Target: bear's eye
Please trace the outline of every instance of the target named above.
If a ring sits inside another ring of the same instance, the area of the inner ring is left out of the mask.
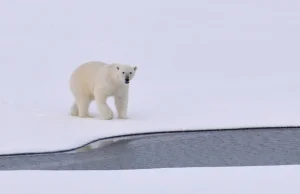
[[[129,73],[132,74],[132,72]]]
[[[121,72],[124,74],[125,74],[125,72]]]

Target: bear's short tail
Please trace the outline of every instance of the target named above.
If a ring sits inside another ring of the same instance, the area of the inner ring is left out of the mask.
[[[70,114],[73,116],[78,116],[78,108],[76,102],[74,102],[71,108],[71,110]]]

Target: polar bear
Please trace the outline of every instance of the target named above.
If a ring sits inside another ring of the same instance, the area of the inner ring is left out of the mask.
[[[127,109],[128,103],[129,83],[134,77],[137,70],[137,66],[134,66],[116,63],[108,64],[98,61],[91,61],[82,64],[73,71],[70,78],[69,83],[70,89],[75,99],[74,105],[73,103],[70,114],[74,116],[85,117],[89,117],[88,111],[91,101],[95,100],[96,102],[97,108],[102,119],[107,120],[113,119],[113,113],[106,102],[108,97],[113,96],[115,101],[115,105],[117,110],[119,119],[127,119]]]

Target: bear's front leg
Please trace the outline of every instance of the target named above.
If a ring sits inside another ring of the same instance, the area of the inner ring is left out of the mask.
[[[115,103],[118,114],[118,118],[121,119],[128,119],[127,115],[128,99],[128,92],[124,93],[123,95],[119,96],[115,96]]]
[[[113,114],[112,110],[111,110],[106,102],[107,101],[107,97],[104,91],[100,89],[96,89],[94,93],[95,99],[97,106],[99,112],[102,119],[107,120],[111,120],[113,118]]]

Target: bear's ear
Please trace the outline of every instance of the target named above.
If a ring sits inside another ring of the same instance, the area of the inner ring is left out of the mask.
[[[137,66],[134,66],[134,71],[138,70],[137,69]]]
[[[119,66],[116,66],[117,70],[119,70]]]

